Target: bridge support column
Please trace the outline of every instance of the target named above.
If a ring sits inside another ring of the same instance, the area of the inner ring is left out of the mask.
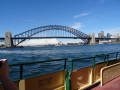
[[[5,33],[5,37],[4,46],[7,47],[13,47],[14,45],[13,44],[12,35],[10,31],[6,31]]]
[[[90,36],[91,38],[90,43],[91,45],[96,44],[95,37],[94,33],[93,32]]]

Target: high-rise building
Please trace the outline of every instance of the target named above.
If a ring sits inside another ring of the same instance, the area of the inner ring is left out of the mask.
[[[101,31],[101,38],[104,38],[104,31]]]
[[[110,33],[107,33],[107,38],[110,38]]]
[[[101,33],[98,33],[98,38],[101,38]]]
[[[119,33],[116,33],[116,37],[118,38],[119,37]]]

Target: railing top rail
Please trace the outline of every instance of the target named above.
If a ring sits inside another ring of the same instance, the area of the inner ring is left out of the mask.
[[[120,53],[120,52],[115,52],[111,53],[107,53],[106,55],[115,54]]]
[[[105,57],[107,55],[105,54],[98,54],[100,55],[95,55],[95,57]]]
[[[81,61],[87,59],[94,59],[96,57],[94,56],[95,57],[90,57],[82,58],[78,58],[70,60],[70,61],[74,62],[72,61]]]
[[[108,63],[108,59],[110,58],[107,58],[111,55],[109,54],[115,54],[116,56],[115,55],[117,61],[117,55],[120,54],[120,52],[115,52],[113,53],[101,54],[93,56],[94,57],[81,58],[73,59],[69,61],[71,61],[71,65],[70,74],[68,75],[71,75],[73,70],[74,64],[73,66],[74,61],[83,61],[87,59],[93,59],[92,66],[93,70],[94,68],[97,63],[96,64],[96,59],[99,57],[103,57],[105,59],[103,59],[105,63],[106,61],[106,66]]]
[[[72,62],[77,61],[81,61],[87,59],[93,59],[98,57],[102,57],[109,56],[111,54],[120,54],[120,52],[115,52],[113,53],[101,54],[93,56],[94,57],[88,57],[82,58],[78,58],[70,60]]]
[[[31,62],[24,62],[12,64],[9,64],[9,66],[13,66],[24,65],[32,64],[39,63],[50,62],[63,60],[67,60],[69,58],[62,58],[60,59],[55,59],[47,60],[43,60]]]

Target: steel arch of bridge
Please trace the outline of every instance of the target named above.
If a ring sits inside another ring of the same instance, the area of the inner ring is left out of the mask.
[[[88,42],[90,38],[87,34],[85,34],[82,32],[76,29],[70,27],[58,25],[49,25],[47,26],[43,26],[32,29],[21,33],[13,36],[15,37],[13,38],[16,38],[14,44],[16,46],[21,43],[27,39],[29,39],[29,37],[31,37],[36,34],[39,33],[44,32],[42,31],[53,30],[62,30],[70,33],[74,35],[78,38],[81,39],[86,43],[88,43]],[[22,39],[20,38],[25,37]]]

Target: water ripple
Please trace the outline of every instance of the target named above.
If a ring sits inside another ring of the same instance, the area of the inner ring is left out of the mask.
[[[109,53],[114,52],[119,52],[120,50],[120,44],[111,44],[109,45],[91,45],[75,46],[63,46],[55,47],[57,46],[41,47],[31,47],[19,48],[15,48],[7,49],[0,48],[0,58],[5,58],[9,60],[9,63],[12,63],[27,62],[42,60],[45,60],[59,58],[68,58],[68,60],[70,60],[74,58],[80,58],[84,57],[93,56],[97,54]],[[61,67],[64,67],[64,63],[58,62],[48,62],[50,63],[42,64],[38,64],[25,66],[24,73],[25,78],[27,76],[29,76],[39,74],[44,74],[49,73],[53,71],[61,70]],[[11,75],[11,77],[15,79],[19,76],[19,68],[12,68],[10,69]],[[87,62],[83,62],[79,64],[74,65],[78,67],[80,66],[83,66],[88,64]],[[67,62],[67,67],[70,68],[69,62]],[[101,59],[98,59],[98,63],[99,61]],[[113,57],[112,55],[111,58]]]

